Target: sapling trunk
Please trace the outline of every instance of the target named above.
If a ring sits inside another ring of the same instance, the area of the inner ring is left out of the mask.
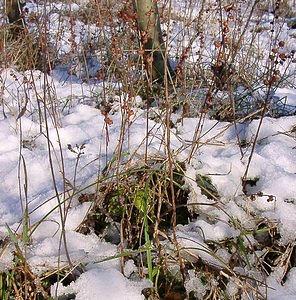
[[[168,61],[165,61],[165,50],[162,35],[160,24],[160,20],[159,16],[158,7],[156,1],[150,0],[133,0],[134,9],[137,14],[137,20],[138,28],[140,35],[141,43],[143,47],[144,53],[144,61],[149,77],[154,81],[163,81],[165,74],[165,68],[168,68],[168,70],[172,75],[172,70],[170,66]]]

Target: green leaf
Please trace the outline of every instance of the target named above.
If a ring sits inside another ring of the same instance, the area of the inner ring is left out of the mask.
[[[138,210],[144,214],[144,192],[143,190],[139,190],[136,194],[135,198],[134,205]]]
[[[246,262],[249,268],[251,268],[251,266],[248,255],[248,251],[244,244],[244,241],[242,236],[238,236],[237,241],[238,241],[238,245],[240,250],[243,254],[246,260]]]

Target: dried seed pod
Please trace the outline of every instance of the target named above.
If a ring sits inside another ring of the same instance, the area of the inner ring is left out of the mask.
[[[215,65],[217,67],[222,67],[223,66],[223,62],[219,60],[218,60]]]
[[[218,56],[219,56],[220,59],[226,58],[224,57],[226,56],[224,51],[221,51]]]
[[[231,6],[230,5],[228,6],[224,6],[225,13],[226,12],[232,11],[231,10]]]
[[[230,20],[234,20],[234,15],[230,13],[229,12],[228,17]]]
[[[134,116],[134,111],[133,110],[129,110],[128,113],[128,117],[132,116],[133,114]]]
[[[224,39],[224,43],[228,44],[229,42],[230,44],[230,38],[226,37]]]
[[[223,33],[225,33],[226,34],[230,32],[228,31],[230,31],[228,27],[224,27],[223,29]]]
[[[280,70],[274,70],[274,75],[278,75],[279,77],[280,73]]]
[[[220,41],[215,41],[214,44],[215,47],[218,48],[222,46],[220,45],[222,45]]]
[[[137,52],[139,55],[143,55],[145,52],[145,50],[143,49],[138,49]]]
[[[146,61],[148,64],[152,64],[154,60],[153,56],[151,55],[147,57]]]
[[[275,75],[275,77],[274,75],[271,79],[272,83],[275,83],[279,81],[280,80],[280,76]]]
[[[107,125],[112,125],[113,123],[113,122],[107,115],[104,120]]]
[[[232,6],[232,10],[235,11],[237,10],[237,8],[235,4],[233,2]]]
[[[229,11],[234,10],[233,7],[235,7],[232,3],[231,5],[228,5],[224,6],[225,13],[226,12],[231,12]]]
[[[285,46],[285,42],[284,41],[280,41],[279,43],[279,47],[283,48]]]

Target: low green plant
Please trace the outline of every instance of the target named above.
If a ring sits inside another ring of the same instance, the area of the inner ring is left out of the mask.
[[[21,240],[20,236],[13,232],[11,228],[7,225],[7,229],[10,240],[14,247],[14,266],[10,269],[7,270],[0,273],[0,293],[1,299],[8,300],[14,297],[18,297],[19,299],[32,300],[38,299],[41,300],[50,299],[48,293],[45,288],[46,283],[42,283],[40,279],[34,275],[27,261],[22,248],[25,246]]]

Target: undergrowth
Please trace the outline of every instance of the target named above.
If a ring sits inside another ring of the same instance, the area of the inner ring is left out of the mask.
[[[7,226],[7,237],[1,241],[0,257],[7,251],[13,251],[13,264],[0,272],[0,299],[51,299],[50,288],[54,283],[71,283],[85,270],[83,265],[74,265],[68,252],[64,226],[72,203],[91,203],[90,209],[77,231],[86,235],[92,233],[111,243],[118,245],[119,254],[105,259],[120,259],[123,273],[126,260],[132,259],[138,269],[138,277],[148,277],[154,286],[142,291],[145,299],[267,299],[268,289],[266,278],[277,268],[281,268],[281,283],[285,282],[289,270],[296,265],[295,241],[282,246],[276,223],[271,220],[258,216],[250,203],[264,196],[276,205],[276,196],[251,193],[249,187],[260,179],[249,177],[249,170],[263,120],[265,116],[276,117],[295,115],[296,109],[274,95],[278,87],[295,87],[295,53],[283,32],[288,18],[294,14],[289,1],[255,1],[249,6],[240,1],[179,1],[158,1],[165,42],[165,54],[174,66],[174,74],[168,74],[163,83],[154,83],[149,80],[143,43],[143,32],[138,32],[136,15],[130,0],[90,2],[82,8],[74,11],[70,4],[62,3],[63,8],[58,9],[49,1],[36,1],[42,9],[31,11],[24,10],[21,16],[23,22],[1,22],[0,27],[0,80],[0,102],[4,118],[8,111],[17,119],[21,145],[19,155],[19,169],[25,179],[18,182],[23,215],[20,228],[14,231]],[[35,149],[34,140],[28,141],[22,137],[21,119],[25,114],[32,118],[38,118],[40,125],[40,135],[48,136],[49,122],[54,124],[60,149],[62,148],[59,133],[61,114],[71,110],[76,103],[84,103],[98,108],[104,117],[104,142],[98,152],[106,157],[104,166],[98,166],[98,179],[88,186],[76,186],[80,161],[85,149],[84,145],[68,146],[68,151],[77,155],[72,182],[66,179],[62,153],[60,158],[48,137],[47,143],[53,184],[58,204],[39,222],[31,225],[27,193],[26,163],[22,155],[22,148]],[[245,147],[252,147],[244,175],[241,179],[241,195],[236,199],[222,199],[210,176],[199,174],[194,178],[187,178],[186,171],[198,157],[205,117],[225,122],[235,126],[259,119],[257,131],[252,141],[242,141],[236,129],[237,143],[243,158]],[[67,265],[35,275],[26,259],[36,228],[57,209],[60,215],[61,238],[67,255]],[[94,91],[91,97],[77,100],[73,94],[66,99],[59,99],[51,80],[55,70],[66,73],[65,82],[79,82],[101,88],[99,93]],[[217,241],[206,239],[202,230],[194,229],[192,240],[179,234],[198,219],[214,224],[224,222],[237,233],[235,237]],[[127,140],[135,109],[142,110],[146,116],[147,125],[145,138],[133,153],[125,152],[123,145]],[[170,132],[186,119],[194,117],[198,119],[193,139],[176,154],[170,147]],[[154,156],[149,153],[150,119],[163,129],[160,139],[165,148],[161,156]],[[12,94],[14,105],[3,98],[5,70],[9,69],[25,98]],[[120,112],[121,124],[118,144],[112,158],[108,155],[109,139],[108,131],[113,124],[113,115]],[[224,208],[229,200],[238,203],[252,222],[252,227],[247,228]],[[197,190],[206,202],[188,203],[189,194]],[[44,88],[37,87],[32,70],[39,70]],[[55,174],[56,168],[63,175],[62,191]],[[180,160],[177,155],[188,150],[185,160]],[[74,295],[65,295],[64,299],[73,299]],[[59,162],[58,167],[52,162],[55,158]],[[136,102],[137,96],[141,96],[140,104]],[[144,154],[137,150],[144,146]],[[15,74],[24,74],[21,79]]]

